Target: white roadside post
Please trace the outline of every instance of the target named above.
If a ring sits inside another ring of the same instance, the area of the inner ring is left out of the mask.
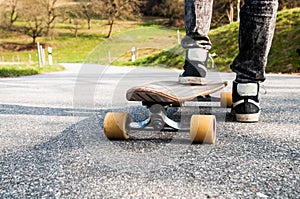
[[[181,31],[177,30],[177,34],[178,44],[181,44],[181,39],[180,32]]]
[[[139,49],[137,47],[136,49],[136,59],[138,59],[139,53]]]
[[[48,47],[48,62],[51,67],[53,64],[52,52],[52,48],[50,47]]]
[[[111,62],[111,54],[109,50],[108,52],[108,59],[109,65]]]
[[[40,43],[38,41],[37,43],[38,55],[38,59],[39,67],[43,66],[42,65],[41,51]]]
[[[131,52],[132,57],[131,60],[133,62],[135,62],[136,57],[135,52],[136,48],[135,50],[135,47],[132,47]]]
[[[45,49],[41,46],[42,58],[42,65],[43,67],[46,63]]]

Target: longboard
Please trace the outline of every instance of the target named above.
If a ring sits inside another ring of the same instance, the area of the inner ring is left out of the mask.
[[[166,109],[171,106],[181,106],[184,102],[202,99],[207,98],[211,100],[210,95],[224,88],[228,85],[228,81],[220,82],[208,82],[204,85],[197,85],[183,84],[173,81],[160,81],[152,83],[133,87],[128,90],[126,94],[127,101],[141,101],[146,108],[150,111],[150,116],[146,120],[138,122],[132,122],[128,113],[116,112],[107,113],[104,120],[104,132],[106,137],[111,140],[118,139],[127,139],[131,137],[127,134],[132,130],[143,130],[156,131],[173,129],[174,130],[183,130],[180,121],[176,121],[169,118],[166,113]],[[216,117],[213,115],[195,115],[191,115],[189,132],[192,143],[205,143],[214,144],[216,137]],[[228,92],[223,92],[218,100],[222,103],[220,107],[226,108],[230,107],[232,103],[232,93]]]
[[[127,101],[140,101],[146,103],[169,103],[173,105],[179,105],[186,101],[191,101],[197,98],[203,96],[201,97],[207,96],[220,90],[224,88],[228,85],[228,81],[220,82],[209,82],[204,85],[199,85],[181,84],[177,82],[173,81],[160,81],[149,84],[147,84],[140,86],[136,86],[129,89],[126,94]]]

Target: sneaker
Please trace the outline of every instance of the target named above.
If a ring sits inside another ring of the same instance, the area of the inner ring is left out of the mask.
[[[200,48],[190,48],[186,50],[186,57],[184,67],[184,71],[179,77],[179,83],[186,84],[204,84],[207,71],[207,65],[209,54],[207,50]]]
[[[237,121],[240,122],[258,122],[261,110],[259,104],[258,94],[259,92],[259,83],[239,83],[235,81],[233,83],[233,87],[232,100],[233,98],[232,112],[235,116]]]

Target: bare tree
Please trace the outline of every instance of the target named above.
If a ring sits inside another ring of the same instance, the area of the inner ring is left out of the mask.
[[[5,26],[9,29],[11,30],[13,25],[17,20],[19,18],[18,11],[18,0],[10,0],[6,1],[0,2],[2,14],[2,21]]]
[[[237,21],[240,21],[240,8],[241,0],[237,0]]]
[[[37,37],[41,37],[46,26],[45,22],[46,18],[44,14],[45,13],[45,7],[41,4],[39,0],[22,0],[22,5],[20,10],[22,18],[25,20],[26,24],[24,28],[24,33],[31,37],[32,37],[33,41],[31,42],[35,43]]]
[[[7,1],[9,2],[10,13],[9,18],[9,26],[10,30],[13,25],[13,23],[17,21],[18,17],[17,8],[18,4],[18,0],[11,0]]]
[[[229,0],[228,2],[229,6],[230,7],[226,9],[227,16],[229,21],[229,23],[233,23],[234,21],[234,0]]]
[[[91,29],[91,21],[94,14],[94,7],[96,4],[93,5],[93,2],[83,2],[81,3],[82,13],[86,19],[88,23],[88,29]]]
[[[240,21],[240,9],[241,3],[242,5],[244,1],[242,0],[228,0],[228,2],[226,12],[229,22],[229,23],[233,23],[234,21],[235,18],[237,20],[235,21]],[[235,12],[237,13],[235,17]]]
[[[48,35],[51,29],[54,28],[54,24],[55,20],[59,15],[57,10],[56,3],[59,1],[57,0],[42,0],[40,2],[44,8],[46,13],[46,27],[45,34]]]
[[[99,10],[102,17],[108,20],[109,29],[108,33],[107,38],[111,37],[113,29],[113,26],[118,18],[119,20],[128,19],[133,19],[139,16],[139,7],[140,1],[138,0],[101,0],[103,1],[98,1],[100,10]]]
[[[169,18],[169,25],[174,26],[183,26],[184,22],[184,11],[183,13],[184,7],[184,1],[182,0],[165,0],[158,3],[154,4],[151,9],[153,13],[157,13],[157,15]]]
[[[83,22],[81,16],[82,13],[81,10],[80,6],[74,6],[65,13],[69,16],[68,17],[69,23],[73,25],[70,27],[70,31],[72,31],[73,32],[76,39],[77,39],[79,31],[82,27],[83,26]]]
[[[99,0],[78,0],[80,6],[79,11],[80,11],[80,15],[86,19],[88,24],[88,29],[91,29],[91,24],[93,17],[99,13],[99,8],[97,7],[101,4],[99,4]]]
[[[80,18],[77,18],[73,20],[73,28],[72,28],[74,32],[74,35],[77,41],[79,31],[82,27],[83,22],[82,22]]]

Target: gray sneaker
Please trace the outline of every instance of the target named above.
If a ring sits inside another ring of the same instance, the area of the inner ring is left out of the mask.
[[[204,84],[207,71],[207,64],[209,56],[209,52],[207,50],[200,48],[190,48],[186,50],[186,57],[184,67],[184,71],[179,77],[179,83],[186,84]]]

